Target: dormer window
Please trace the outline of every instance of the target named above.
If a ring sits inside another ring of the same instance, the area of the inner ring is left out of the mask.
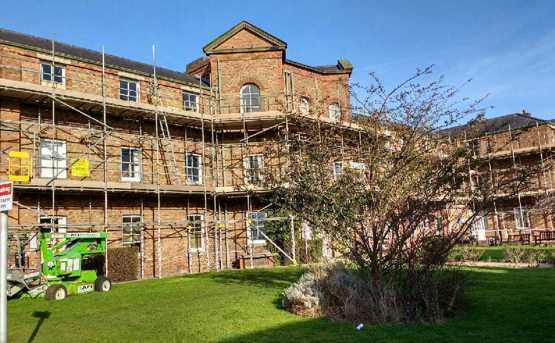
[[[328,110],[329,114],[329,118],[333,121],[339,121],[341,118],[341,109],[339,103],[333,103],[329,105]]]
[[[260,105],[260,90],[258,86],[254,84],[247,84],[242,87],[240,91],[240,95],[241,113],[257,112],[260,111],[261,106]]]

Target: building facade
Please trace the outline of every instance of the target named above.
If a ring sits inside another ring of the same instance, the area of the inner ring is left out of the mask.
[[[261,186],[265,173],[282,170],[284,164],[280,154],[287,146],[289,125],[296,120],[316,120],[348,129],[353,127],[348,86],[353,65],[345,59],[332,65],[310,66],[286,59],[286,42],[247,22],[241,22],[205,46],[203,57],[187,65],[184,73],[58,42],[0,29],[0,178],[14,180],[16,205],[9,214],[10,232],[10,266],[28,270],[39,269],[36,234],[41,231],[108,231],[109,248],[136,247],[138,263],[137,278],[147,278],[272,263],[264,233],[264,203],[250,195],[266,191]],[[271,158],[262,152],[273,150]]]
[[[487,119],[483,118],[474,123],[453,128],[446,131],[452,143],[465,146],[471,150],[478,168],[471,168],[465,177],[464,188],[469,192],[476,188],[491,189],[494,195],[489,203],[492,204],[477,219],[473,226],[472,237],[479,242],[547,243],[555,240],[553,216],[554,212],[552,199],[555,188],[555,179],[553,157],[553,150],[555,146],[555,127],[551,121],[533,117],[530,113],[522,112]],[[530,174],[523,183],[509,181],[518,179],[523,171],[530,171]]]

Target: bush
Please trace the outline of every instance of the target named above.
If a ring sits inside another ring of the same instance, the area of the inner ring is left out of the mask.
[[[361,272],[347,267],[342,263],[314,268],[303,275],[300,280],[284,291],[283,302],[284,307],[294,313],[307,316],[325,316],[332,319],[354,323],[381,323],[438,322],[451,315],[460,307],[463,291],[463,274],[456,269],[438,268],[431,270],[404,270],[382,276],[378,279],[370,277],[368,273]]]
[[[114,248],[108,249],[108,270],[110,279],[114,281],[126,281],[138,279],[139,268],[138,249],[137,247],[122,247],[120,248]]]
[[[453,259],[457,261],[479,261],[483,254],[483,250],[472,246],[465,245],[454,248],[449,255],[450,259]]]
[[[529,247],[515,246],[507,247],[505,251],[505,261],[512,263],[527,263],[532,266],[536,266],[542,263],[550,263],[552,260],[552,256],[550,252],[546,250],[536,249]]]

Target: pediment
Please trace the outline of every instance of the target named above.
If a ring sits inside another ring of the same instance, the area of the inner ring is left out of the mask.
[[[232,52],[251,51],[283,50],[288,46],[285,42],[253,25],[245,21],[238,24],[206,45],[203,50],[207,54]]]

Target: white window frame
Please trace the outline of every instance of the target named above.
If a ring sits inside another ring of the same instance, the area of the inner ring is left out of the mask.
[[[299,110],[300,114],[304,115],[308,115],[310,112],[310,102],[308,98],[303,96],[304,97],[300,97],[299,102]]]
[[[351,161],[350,164],[350,169],[363,172],[364,170],[365,172],[368,168],[367,164],[363,162],[353,161]]]
[[[260,186],[264,179],[264,156],[261,154],[250,154],[245,156],[244,161],[245,183],[251,185]],[[258,168],[254,168],[253,169],[250,160],[251,156],[257,158]],[[259,169],[255,176],[250,175],[250,170]]]
[[[184,91],[182,95],[183,99],[183,107],[185,111],[188,111],[199,112],[199,98],[198,94],[192,92]],[[194,106],[191,106],[193,103],[190,98],[194,98]]]
[[[531,228],[531,225],[529,209],[522,207],[517,207],[513,209],[515,222],[515,228],[518,230],[527,230]],[[527,224],[527,226],[522,226],[519,224]]]
[[[487,213],[481,213],[477,215],[476,216],[473,223],[472,224],[472,229],[471,233],[478,241],[482,241],[486,240],[486,232],[488,228],[488,220]]]
[[[186,176],[187,184],[198,185],[202,185],[203,183],[203,165],[202,156],[198,154],[194,153],[186,153],[185,160],[185,172]],[[187,163],[189,163],[189,158],[190,156],[194,157],[198,159],[198,167],[191,166]],[[192,180],[191,178],[192,174],[190,174],[190,171],[195,171],[193,170],[198,169],[198,181]]]
[[[121,147],[120,152],[120,165],[121,179],[122,181],[139,182],[142,180],[142,151],[140,148],[132,147]],[[123,161],[123,150],[136,151],[138,159],[137,161],[132,161],[133,159],[132,154],[129,154],[130,158],[130,161]],[[130,166],[134,165],[137,168],[133,176],[124,176],[124,172],[123,167],[126,164]]]
[[[143,223],[143,219],[141,215],[128,214],[122,216],[122,245],[126,246],[129,245],[136,245],[141,243],[140,235],[142,223]],[[126,223],[125,219],[138,219],[138,221],[133,221]],[[125,232],[127,225],[131,228],[128,233]],[[133,239],[134,235],[138,237],[138,239]],[[130,236],[131,240],[125,238]],[[135,232],[133,231],[138,230]]]
[[[187,218],[187,222],[190,227],[198,233],[198,227],[192,226],[200,222],[200,247],[191,247],[191,243],[193,240],[189,237],[189,251],[194,252],[199,252],[204,251],[205,247],[205,229],[204,216],[201,214],[194,213],[192,214],[188,214],[186,218]],[[189,234],[193,235],[193,230]]]
[[[66,83],[66,65],[55,64],[50,62],[41,62],[40,67],[40,74],[41,84],[53,85],[51,84],[59,85],[65,87]],[[61,82],[56,80],[56,75],[55,71],[56,67],[61,69]],[[49,74],[51,79],[48,80],[44,78],[47,73],[45,73],[45,66],[49,66],[51,69]]]
[[[121,78],[120,77],[119,83],[120,81],[119,90],[119,99],[123,101],[133,102],[137,103],[139,102],[140,94],[140,81],[131,79]],[[133,83],[136,85],[136,91],[135,99],[131,99],[131,93],[130,84]],[[127,82],[127,88],[122,88],[122,82]]]
[[[249,212],[248,217],[249,221],[248,234],[250,242],[254,244],[266,244],[266,239],[257,232],[263,231],[262,232],[266,233],[266,228],[267,214],[262,211],[257,212]],[[257,233],[256,236],[252,233],[255,229]],[[262,221],[260,218],[256,219],[258,216],[262,217]]]
[[[61,216],[53,215],[55,216],[45,215],[41,215],[39,218],[39,224],[46,224],[55,225],[57,220],[57,223],[58,227],[51,226],[50,228],[50,232],[66,233],[67,231],[67,217],[65,216]],[[41,231],[47,228],[47,227],[41,225],[40,229]]]
[[[343,173],[343,162],[341,161],[335,161],[332,166],[333,170],[333,176],[334,180],[337,180]],[[339,169],[339,173],[338,171]]]
[[[337,102],[335,102],[328,105],[328,111],[329,119],[335,122],[337,122],[341,120],[341,115],[342,115],[341,111],[341,107],[339,103]]]
[[[40,166],[40,177],[62,179],[66,179],[68,174],[67,167],[67,144],[65,140],[45,139],[41,139],[40,146],[39,164]],[[44,152],[46,148],[50,150],[50,154],[46,157]],[[50,148],[46,147],[49,143]]]
[[[260,87],[253,83],[247,83],[241,87],[240,92],[240,112],[242,113],[261,112],[261,94]],[[246,91],[248,87],[256,87],[257,93],[252,92],[252,88],[247,94]],[[253,105],[254,101],[258,103]]]

